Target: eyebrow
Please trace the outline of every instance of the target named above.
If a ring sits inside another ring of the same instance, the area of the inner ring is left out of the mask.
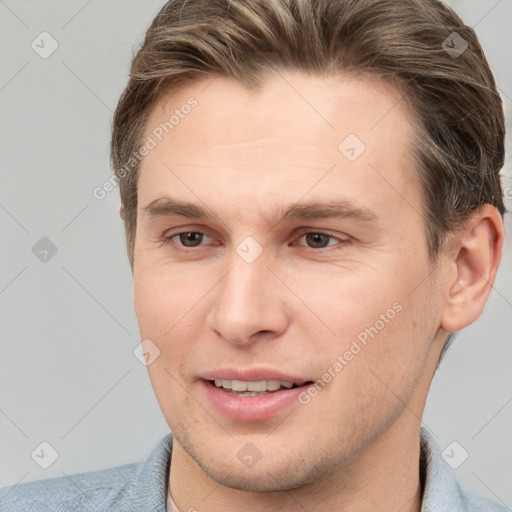
[[[271,218],[275,223],[286,219],[303,220],[338,218],[349,218],[360,221],[374,221],[378,219],[376,213],[365,207],[355,204],[351,201],[344,199],[330,201],[311,201],[291,204],[285,207],[280,206],[275,209]],[[152,201],[142,208],[142,214],[148,219],[165,216],[179,216],[194,219],[202,219],[206,220],[216,218],[207,209],[200,205],[175,199],[168,196],[162,196]]]

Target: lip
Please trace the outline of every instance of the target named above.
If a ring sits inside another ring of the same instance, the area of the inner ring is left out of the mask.
[[[298,396],[316,380],[295,375],[287,374],[277,370],[266,368],[239,369],[235,368],[224,368],[204,372],[201,376],[200,383],[208,403],[221,415],[228,418],[241,421],[259,421],[268,419],[288,409],[298,402]],[[298,387],[270,392],[260,396],[237,396],[224,391],[210,382],[216,379],[227,380],[238,380],[248,382],[271,380],[294,382]]]
[[[310,381],[314,382],[315,379],[292,375],[283,373],[277,370],[265,368],[238,369],[236,368],[226,368],[222,369],[212,370],[206,372],[200,376],[203,379],[209,381],[217,379],[226,380],[237,380],[249,382],[268,380],[274,380],[291,382],[301,386],[306,382]]]
[[[268,419],[293,406],[293,404],[298,405],[298,396],[312,384],[303,385],[293,388],[269,392],[264,395],[258,396],[239,396],[233,395],[217,387],[208,380],[200,380],[200,383],[206,396],[207,400],[215,410],[225,417],[236,420],[250,422],[259,421]]]

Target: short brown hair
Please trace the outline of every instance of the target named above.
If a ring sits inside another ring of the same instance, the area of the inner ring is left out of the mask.
[[[132,271],[134,267],[134,248],[137,214],[137,184],[141,161],[128,165],[142,145],[146,123],[153,106],[165,95],[195,80],[213,76],[228,77],[250,88],[258,88],[274,69],[298,70],[323,76],[353,73],[384,79],[398,86],[414,109],[421,126],[416,135],[415,152],[419,176],[425,197],[425,225],[430,257],[433,261],[441,249],[445,234],[458,228],[476,208],[490,202],[503,215],[505,211],[499,173],[504,161],[504,120],[503,107],[494,79],[475,33],[453,11],[438,0],[170,0],[162,8],[149,27],[142,45],[133,59],[129,81],[115,110],[111,146],[111,161],[120,189],[128,255]]]

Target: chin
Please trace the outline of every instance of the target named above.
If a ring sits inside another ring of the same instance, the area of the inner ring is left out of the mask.
[[[334,469],[332,454],[321,458],[318,452],[310,456],[305,456],[296,450],[292,453],[274,452],[271,456],[264,456],[251,467],[245,467],[238,459],[234,465],[230,455],[231,449],[226,446],[220,446],[213,452],[210,448],[205,454],[202,449],[195,450],[190,445],[182,444],[183,448],[203,471],[210,478],[220,485],[234,489],[251,492],[272,492],[287,491],[314,484],[326,478]],[[233,453],[233,458],[238,454]]]
[[[219,484],[234,489],[252,492],[272,492],[287,491],[302,487],[313,482],[303,474],[297,473],[290,473],[284,474],[280,471],[273,471],[263,465],[256,470],[255,468],[234,472],[232,468],[221,469],[212,464],[207,466],[201,466],[207,475],[213,480]]]

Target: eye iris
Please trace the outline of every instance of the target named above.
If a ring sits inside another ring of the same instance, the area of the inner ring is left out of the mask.
[[[330,236],[325,234],[319,233],[310,233],[306,234],[306,239],[308,243],[312,242],[312,245],[316,248],[320,247],[317,245],[319,242],[321,247],[326,247],[328,244],[330,237]],[[324,244],[322,243],[322,239],[327,243]]]
[[[186,233],[181,233],[179,236],[180,241],[184,246],[193,246],[198,245],[201,241],[202,237],[202,233],[196,232],[184,232]],[[188,242],[192,242],[192,244],[188,245]],[[197,244],[193,243],[195,242],[199,242]]]

